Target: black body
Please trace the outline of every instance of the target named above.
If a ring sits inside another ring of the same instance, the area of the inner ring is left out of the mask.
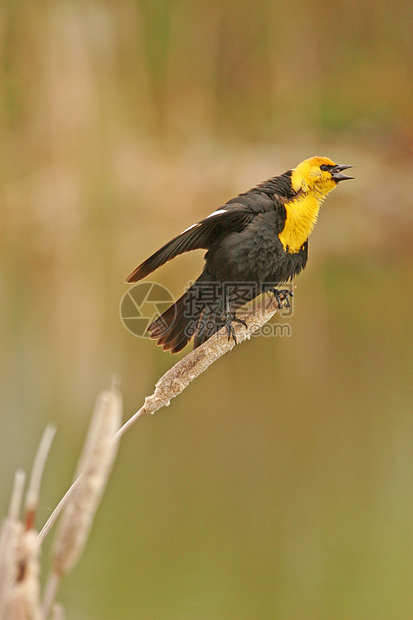
[[[138,267],[128,278],[127,282],[134,282],[143,278],[160,266],[181,253],[200,248],[206,249],[204,270],[200,276],[179,300],[150,325],[148,332],[165,348],[177,353],[194,335],[194,348],[200,345],[228,322],[228,317],[233,321],[237,309],[263,292],[291,279],[305,267],[307,261],[308,241],[304,243],[298,252],[293,253],[284,248],[278,236],[284,229],[286,217],[285,203],[293,199],[296,194],[291,187],[291,171],[288,171],[231,200],[211,215],[188,229],[173,239]]]

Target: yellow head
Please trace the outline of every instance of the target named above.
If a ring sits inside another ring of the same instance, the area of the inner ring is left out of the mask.
[[[338,165],[328,158],[315,156],[305,160],[292,170],[291,181],[293,189],[297,192],[301,190],[304,194],[311,193],[316,194],[321,198],[323,198],[336,187],[338,182],[344,180],[353,178],[342,173],[342,171],[352,167],[349,165]]]

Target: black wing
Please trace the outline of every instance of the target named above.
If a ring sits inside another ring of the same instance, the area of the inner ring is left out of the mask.
[[[257,212],[250,209],[245,205],[241,204],[231,204],[230,208],[227,206],[223,207],[204,219],[190,227],[174,238],[166,244],[134,270],[127,278],[125,282],[135,282],[141,280],[163,264],[180,254],[197,249],[208,249],[212,243],[217,240],[220,236],[232,232],[239,232],[252,221],[257,214]]]

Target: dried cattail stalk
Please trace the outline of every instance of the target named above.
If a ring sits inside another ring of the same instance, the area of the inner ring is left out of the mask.
[[[7,619],[6,611],[12,592],[16,571],[15,572],[16,562],[16,551],[19,539],[23,529],[22,523],[9,517],[2,522],[0,538],[0,619],[3,620]]]
[[[12,587],[16,576],[16,553],[20,537],[23,531],[23,525],[18,519],[21,507],[22,500],[25,481],[25,472],[21,470],[17,470],[15,474],[14,483],[11,497],[8,517],[2,523],[0,534],[0,620],[8,618],[6,609],[8,605],[12,591]]]
[[[122,405],[120,392],[114,390],[102,392],[98,397],[91,423],[80,460],[75,474],[76,478],[82,474],[82,478],[72,499],[64,512],[61,524],[54,547],[53,560],[53,566],[56,573],[61,574],[70,570],[82,552],[101,496],[103,492],[110,473],[117,449],[117,444],[114,440],[115,433],[119,427],[122,413]]]
[[[188,385],[192,381],[202,373],[213,363],[223,355],[234,348],[235,344],[232,338],[228,339],[226,328],[224,327],[207,341],[178,362],[168,371],[163,375],[156,385],[154,393],[146,398],[141,409],[134,414],[118,431],[117,437],[122,436],[136,420],[140,416],[145,413],[152,414],[163,406],[168,406],[171,400],[182,392]],[[242,317],[249,327],[238,324],[233,325],[238,344],[249,338],[256,331],[272,318],[279,308],[277,300],[271,295],[263,298],[254,310],[247,313]],[[286,298],[281,295],[281,301]]]
[[[45,430],[37,452],[26,497],[26,504],[25,525],[17,520],[20,510],[25,477],[23,472],[19,472],[12,498],[8,523],[5,523],[4,539],[1,545],[0,557],[5,560],[5,571],[10,585],[7,592],[4,596],[0,585],[0,610],[0,616],[12,620],[41,620],[42,616],[40,601],[39,575],[40,569],[39,561],[40,547],[37,541],[37,533],[33,528],[34,519],[44,467],[55,431],[49,425]]]
[[[40,601],[40,594],[39,575],[40,571],[39,558],[40,549],[37,543],[37,533],[34,529],[28,530],[22,528],[18,540],[15,556],[15,574],[12,589],[6,607],[6,613],[5,617],[9,620],[42,620],[42,615]]]
[[[10,501],[9,512],[9,518],[14,520],[18,520],[20,513],[22,502],[24,487],[26,479],[26,473],[20,469],[15,472],[14,484]]]
[[[91,423],[76,472],[77,483],[76,488],[63,514],[62,520],[56,538],[52,555],[52,572],[46,588],[44,607],[44,614],[46,618],[53,601],[60,577],[71,569],[83,552],[98,504],[105,487],[116,455],[118,443],[115,439],[115,434],[120,425],[122,414],[122,401],[120,393],[114,388],[103,392],[98,397]]]
[[[61,499],[44,525],[38,535],[37,540],[40,547],[49,532],[52,528],[55,523],[63,510],[69,503],[82,477],[82,474],[80,474],[77,479],[75,479],[71,486],[65,494]]]
[[[33,466],[27,493],[26,496],[26,529],[32,529],[34,522],[34,518],[38,503],[41,482],[45,465],[56,430],[54,426],[48,425],[43,434],[37,451]]]

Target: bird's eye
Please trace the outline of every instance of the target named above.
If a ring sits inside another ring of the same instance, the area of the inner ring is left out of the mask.
[[[327,171],[329,168],[329,166],[324,164],[320,166],[320,169],[324,171]]]

